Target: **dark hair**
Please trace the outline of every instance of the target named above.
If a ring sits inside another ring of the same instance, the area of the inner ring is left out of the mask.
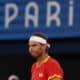
[[[37,36],[41,37],[47,41],[48,43],[48,37],[44,34],[40,32],[36,32],[38,33],[34,33],[33,36]]]

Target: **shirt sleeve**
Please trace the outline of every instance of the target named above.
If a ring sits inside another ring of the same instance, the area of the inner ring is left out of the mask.
[[[61,78],[62,80],[63,76],[63,72],[61,67],[59,63],[55,60],[55,61],[48,63],[46,67],[46,75],[47,73],[48,80],[53,79],[57,77],[57,78]]]

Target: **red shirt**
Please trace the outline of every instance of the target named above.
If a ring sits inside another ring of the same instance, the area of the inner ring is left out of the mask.
[[[31,69],[32,73],[32,79],[30,80],[48,80],[52,79],[56,77],[62,78],[62,80],[63,80],[63,72],[61,68],[59,63],[54,59],[48,56],[39,67],[38,67],[36,63],[35,62],[32,66],[32,71]]]

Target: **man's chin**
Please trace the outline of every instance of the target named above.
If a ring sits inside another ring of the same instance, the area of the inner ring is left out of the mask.
[[[33,58],[38,58],[38,56],[36,55],[32,55]]]
[[[37,58],[39,57],[35,56],[32,55],[33,58]]]

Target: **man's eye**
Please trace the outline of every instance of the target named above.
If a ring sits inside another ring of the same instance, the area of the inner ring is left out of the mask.
[[[32,45],[34,47],[37,45]]]

